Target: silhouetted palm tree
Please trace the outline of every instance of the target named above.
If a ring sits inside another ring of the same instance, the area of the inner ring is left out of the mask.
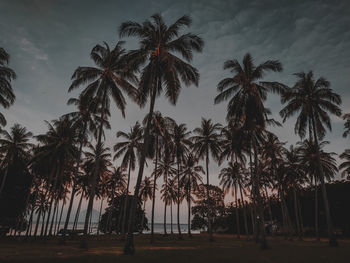
[[[125,141],[116,143],[114,146],[114,151],[116,152],[114,156],[114,160],[115,160],[123,155],[123,158],[121,164],[124,168],[128,167],[128,174],[127,185],[125,191],[125,195],[127,196],[129,195],[130,175],[131,171],[134,171],[135,169],[137,158],[141,152],[142,144],[141,139],[142,141],[142,128],[140,124],[136,121],[135,125],[130,128],[130,132],[127,133],[120,131],[117,132],[117,138],[121,137],[125,139]],[[124,234],[125,232],[125,228],[126,212],[128,205],[128,198],[125,198],[125,201],[123,205],[122,224],[121,233]]]
[[[73,82],[69,88],[69,92],[81,86],[87,84],[87,86],[82,92],[81,96],[93,99],[96,101],[96,107],[95,112],[100,114],[100,119],[97,136],[97,146],[101,147],[101,142],[103,131],[103,126],[107,109],[109,113],[110,97],[111,97],[117,107],[121,112],[124,117],[126,102],[123,92],[127,93],[131,98],[135,99],[137,92],[131,83],[136,82],[136,78],[134,74],[134,69],[131,68],[125,55],[125,49],[122,48],[123,42],[118,42],[115,47],[111,50],[107,43],[104,43],[104,46],[100,45],[96,45],[92,50],[90,55],[97,67],[78,67],[75,71],[72,77]],[[90,214],[92,209],[96,186],[92,186],[85,221],[84,230],[84,234],[87,235]],[[98,167],[96,167],[92,180],[93,184],[97,185],[97,178],[99,171]],[[86,243],[82,243],[82,246],[86,246]]]
[[[233,74],[233,77],[226,78],[220,81],[217,86],[218,94],[213,102],[217,103],[230,99],[227,108],[227,120],[233,122],[242,126],[244,130],[248,133],[250,137],[249,142],[250,148],[253,148],[254,158],[254,174],[252,174],[252,183],[253,202],[256,199],[259,216],[259,221],[260,235],[260,239],[262,248],[266,248],[267,244],[265,236],[262,203],[259,190],[258,159],[258,142],[256,138],[265,128],[267,124],[275,122],[267,118],[269,110],[264,107],[264,102],[267,98],[268,92],[274,92],[281,93],[286,87],[280,83],[261,81],[261,80],[267,72],[282,72],[282,66],[280,62],[276,60],[269,60],[257,66],[254,65],[251,55],[249,53],[244,56],[242,66],[236,59],[232,60],[227,60],[224,64],[224,69],[230,69]]]
[[[65,175],[65,171],[72,171],[73,160],[77,160],[78,151],[77,144],[78,140],[78,136],[76,128],[72,122],[66,117],[61,117],[61,118],[52,122],[53,123],[46,122],[49,129],[46,133],[36,136],[36,138],[40,143],[39,147],[36,148],[34,157],[31,162],[35,165],[35,163],[40,166],[47,167],[49,173],[46,179],[47,183],[46,196],[50,190],[51,197],[45,230],[44,234],[47,234],[49,220],[50,218],[52,205],[56,195],[55,195],[59,185],[63,182],[63,178]]]
[[[193,51],[202,51],[203,46],[203,42],[201,38],[191,33],[180,35],[180,30],[191,25],[191,17],[185,16],[178,19],[175,23],[168,26],[164,23],[163,18],[158,14],[154,14],[151,21],[148,20],[141,24],[136,22],[131,21],[123,23],[120,27],[120,36],[137,36],[140,40],[140,49],[131,51],[129,55],[130,63],[140,68],[142,65],[139,89],[139,102],[141,106],[144,106],[149,96],[150,102],[149,116],[144,135],[144,148],[141,155],[140,164],[134,196],[138,196],[139,189],[142,179],[145,160],[149,142],[149,137],[151,125],[151,117],[153,114],[156,97],[165,89],[165,95],[172,104],[176,104],[181,88],[181,82],[187,86],[191,84],[198,85],[199,75],[198,71],[188,63],[192,61],[193,55]],[[128,233],[129,233],[124,252],[126,254],[133,254],[135,250],[133,241],[132,232],[133,223],[135,218],[136,200],[134,198],[129,219]],[[185,60],[183,60],[176,54],[180,54]]]
[[[328,228],[329,242],[331,246],[337,246],[336,238],[333,232],[333,229],[328,199],[324,181],[325,175],[321,163],[321,158],[318,149],[319,145],[318,140],[323,138],[326,132],[326,128],[331,129],[331,121],[329,115],[329,113],[333,114],[337,116],[341,116],[341,109],[337,106],[341,104],[341,99],[339,95],[333,92],[333,91],[330,87],[330,82],[322,77],[316,80],[314,79],[313,72],[311,71],[306,74],[303,72],[295,74],[298,79],[295,85],[284,92],[282,96],[282,103],[288,103],[279,113],[283,117],[283,121],[292,116],[298,114],[297,120],[295,126],[295,133],[299,135],[302,139],[306,134],[307,128],[309,128],[309,141],[313,140],[316,146],[316,154],[318,162],[318,169],[317,174],[320,174],[319,179],[321,183],[321,186],[325,209]]]
[[[164,202],[164,232],[165,236],[167,234],[166,227],[166,217],[167,205],[170,204],[171,208],[171,214],[172,212],[172,203],[175,203],[177,199],[177,195],[176,193],[175,186],[177,187],[172,179],[176,174],[177,170],[173,167],[175,163],[174,161],[174,157],[173,155],[168,153],[164,153],[162,157],[159,161],[157,169],[157,173],[159,176],[163,175],[163,180],[164,182],[162,186],[161,193],[161,197]],[[175,200],[174,197],[174,192],[175,194]],[[171,218],[172,220],[172,215]]]
[[[243,200],[243,193],[246,182],[246,180],[245,176],[246,172],[244,167],[242,163],[236,162],[235,163],[229,162],[227,167],[222,169],[220,172],[219,177],[220,181],[220,185],[222,185],[225,194],[226,194],[230,191],[232,192],[232,196],[236,197],[235,198],[236,218],[237,238],[240,238],[240,232],[239,215],[238,210],[239,206],[238,201],[238,192],[239,190],[241,197],[242,202]],[[247,230],[247,226],[246,229],[246,235],[248,236]]]
[[[304,167],[306,172],[310,178],[310,182],[314,177],[315,185],[315,225],[316,239],[319,240],[318,225],[318,215],[319,217],[318,208],[318,182],[321,182],[321,176],[322,176],[319,172],[319,167],[320,161],[322,168],[324,181],[330,181],[338,170],[335,159],[334,160],[335,153],[330,153],[323,151],[323,147],[329,143],[328,141],[324,141],[319,143],[320,144],[315,144],[314,141],[306,140],[298,143],[299,147],[298,152],[300,160],[300,164]]]
[[[340,158],[344,160],[340,165],[339,168],[339,170],[342,170],[341,175],[342,177],[346,177],[349,181],[350,179],[350,150],[348,149],[346,149],[340,156]]]
[[[215,160],[219,160],[221,150],[220,145],[220,137],[219,132],[221,129],[221,125],[217,123],[212,123],[211,119],[206,119],[202,118],[201,126],[193,130],[195,135],[190,138],[193,142],[193,150],[196,156],[201,159],[205,159],[206,164],[207,190],[207,199],[209,203],[209,188],[208,190],[209,184],[209,160],[210,154]],[[208,218],[209,241],[213,241],[213,236],[211,224],[212,224],[211,219],[212,218]],[[210,215],[210,213],[207,214]]]
[[[176,174],[177,182],[177,188],[178,186],[177,193],[178,197],[177,202],[177,220],[179,239],[182,239],[182,237],[180,225],[180,212],[181,194],[180,183],[181,165],[183,162],[186,155],[189,151],[189,146],[190,148],[192,144],[189,138],[190,132],[187,132],[187,128],[185,124],[179,124],[174,123],[173,129],[171,134],[174,147],[174,155],[176,159],[177,171],[177,176]]]
[[[77,187],[77,179],[82,157],[83,147],[87,142],[87,136],[89,132],[93,133],[96,137],[97,132],[98,116],[94,112],[95,105],[95,101],[90,99],[86,97],[81,96],[78,98],[72,98],[68,100],[67,104],[69,105],[73,104],[77,107],[77,111],[71,112],[62,117],[68,117],[76,128],[77,130],[79,145],[79,151],[76,162],[73,177],[73,182],[70,199],[63,231],[65,232],[67,230],[69,222],[74,199],[76,193]],[[105,121],[104,125],[108,128],[109,127],[109,123]]]
[[[4,172],[1,182],[0,189],[0,197],[2,192],[5,185],[6,180],[9,166],[16,160],[20,160],[24,162],[27,162],[30,156],[30,151],[34,144],[29,143],[30,138],[32,137],[32,133],[27,131],[26,128],[18,124],[14,124],[14,126],[10,128],[10,133],[5,130],[1,130],[0,135],[4,138],[0,138],[0,153],[3,157],[1,163],[1,168]]]
[[[145,210],[146,203],[148,199],[152,199],[153,197],[153,183],[151,178],[146,176],[141,184],[140,191],[140,199],[142,200],[143,204],[143,209],[144,213],[142,218],[141,227],[141,233],[143,232],[143,228],[145,216],[146,213]]]
[[[2,48],[0,46],[0,105],[4,107],[4,108],[8,108],[13,104],[15,100],[15,96],[12,89],[11,82],[12,80],[16,78],[16,75],[14,71],[10,68],[8,66],[9,61],[10,57],[8,53]],[[6,120],[3,114],[0,111],[0,125],[5,126],[6,124]]]
[[[184,189],[185,197],[188,203],[188,233],[189,237],[192,237],[191,232],[191,206],[192,194],[197,191],[198,191],[199,187],[199,186],[198,182],[202,182],[202,180],[201,175],[204,174],[204,170],[202,166],[198,164],[198,158],[197,160],[193,153],[189,153],[185,158],[183,164],[181,168],[181,171],[182,175],[180,180],[181,188]]]

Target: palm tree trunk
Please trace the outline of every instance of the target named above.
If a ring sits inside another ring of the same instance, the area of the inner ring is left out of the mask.
[[[33,204],[30,215],[28,226],[26,232],[25,236],[26,234],[26,236],[30,236],[31,234],[33,219],[34,211],[35,209],[34,204]]]
[[[64,227],[64,231],[66,231],[68,227],[69,222],[72,208],[76,191],[76,178],[77,178],[81,160],[83,146],[84,142],[83,141],[83,137],[85,136],[87,123],[85,121],[81,134],[79,135],[81,139],[80,142],[79,149],[79,153],[77,158],[76,165],[73,177],[73,186],[71,194],[70,201],[68,208],[65,222]]]
[[[296,190],[294,186],[293,189],[294,205],[295,217],[297,228],[298,236],[299,240],[302,240],[302,236],[300,224],[299,219],[299,213],[297,205],[297,199]]]
[[[273,224],[273,219],[271,207],[271,202],[269,201],[271,201],[268,195],[268,193],[266,185],[265,185],[263,190],[265,190],[265,195],[267,202],[269,214],[271,224],[272,222]]]
[[[99,230],[100,228],[99,227],[101,219],[101,215],[103,203],[104,200],[102,196],[101,199],[101,203],[100,207],[98,220],[97,231],[97,235],[99,235]]]
[[[90,187],[89,199],[86,216],[85,215],[84,229],[84,233],[81,245],[82,249],[87,247],[86,237],[88,234],[89,222],[90,216],[92,212],[96,189],[99,170],[99,161],[96,161],[95,168],[94,173],[93,171],[92,183]],[[106,101],[105,103],[107,93],[105,92],[107,91],[105,88],[104,93],[102,98],[101,117],[100,115],[101,122],[99,128],[97,143],[96,145],[101,145],[103,129],[103,125],[104,115],[106,107]]]
[[[208,219],[208,223],[209,241],[211,242],[213,241],[213,237],[212,226],[211,218],[210,203],[209,185],[209,152],[207,148],[206,155],[206,168],[207,184],[206,188],[207,200],[207,207],[208,215],[207,213]]]
[[[299,220],[301,228],[301,234],[304,235],[304,227],[302,214],[300,201],[299,196],[297,193],[297,202],[299,214]]]
[[[245,233],[247,237],[248,241],[250,238],[248,228],[247,216],[246,211],[246,205],[244,205],[243,193],[242,192],[242,188],[240,185],[239,190],[240,188],[240,193],[242,205],[243,211],[244,224],[245,228]]]
[[[35,228],[33,236],[34,234],[35,238],[37,236],[38,228],[40,221],[41,213],[41,211],[42,213],[41,208],[37,214],[37,219]]]
[[[46,212],[45,210],[42,216],[42,220],[41,231],[40,236],[44,236],[44,231],[45,227],[44,229],[45,225]]]
[[[57,229],[55,229],[55,234],[57,235],[60,229],[61,222],[63,211],[64,206],[65,204],[64,199],[62,203],[60,215],[57,227]]]
[[[144,202],[143,209],[143,213],[141,223],[141,228],[140,233],[142,234],[143,233],[143,229],[145,216],[146,211],[145,213],[146,199]]]
[[[282,188],[281,182],[279,182],[280,188],[280,196],[283,208],[283,211],[286,223],[286,233],[288,233],[289,239],[290,240],[294,239],[293,238],[293,231],[292,227],[291,220],[288,208],[284,195],[283,186]]]
[[[253,204],[250,204],[250,211],[251,221],[253,233],[254,236],[256,234],[254,234],[256,230],[255,229],[255,224],[254,215],[253,208]],[[246,203],[247,205],[247,202]]]
[[[75,218],[73,224],[73,228],[71,229],[75,230],[77,227],[78,222],[80,214],[81,206],[83,197],[83,193],[82,191],[80,199],[76,213]]]
[[[338,243],[334,234],[331,216],[330,214],[330,210],[328,198],[324,179],[325,179],[324,173],[320,156],[319,146],[318,139],[316,132],[316,128],[314,116],[312,114],[312,121],[314,136],[314,141],[316,145],[317,151],[316,156],[318,164],[318,170],[320,177],[321,187],[325,210],[327,225],[328,229],[329,245],[332,246],[338,246]]]
[[[110,209],[108,213],[108,216],[106,225],[105,229],[105,233],[111,233],[112,231],[111,225],[112,217],[112,213],[114,208],[115,194],[114,187],[112,190],[112,194],[111,205]]]
[[[5,183],[7,178],[8,172],[8,165],[5,170],[4,174],[0,187],[0,197],[2,193],[2,192],[4,188]]]
[[[237,238],[240,239],[240,226],[238,208],[238,203],[237,192],[237,188],[236,184],[234,188],[235,194],[235,198],[236,210],[235,208],[236,212],[236,222],[237,234]]]
[[[250,142],[249,158],[251,183],[251,197],[252,201],[251,206],[252,206],[251,213],[251,218],[253,226],[253,238],[256,243],[258,242],[258,231],[257,222],[256,217],[257,219],[256,204],[256,200],[255,193],[256,195],[255,185],[255,181],[254,177],[255,177],[253,169],[252,152],[252,148],[251,144],[253,144]]]
[[[129,164],[128,175],[127,186],[125,199],[123,208],[122,223],[121,230],[121,234],[123,235],[125,234],[126,216],[126,212],[128,207],[128,203],[129,187],[130,182],[131,164],[131,158]]]
[[[49,232],[49,236],[53,235],[52,234],[53,227],[55,222],[57,223],[58,205],[58,198],[56,198],[54,206],[54,212],[52,216]]]
[[[191,239],[192,238],[191,229],[191,176],[189,173],[189,182],[188,197],[187,196],[188,200],[188,235]]]
[[[172,201],[170,202],[170,206],[171,220],[171,234],[173,234],[173,212],[172,205]]]
[[[177,237],[181,240],[183,239],[182,237],[180,225],[180,194],[181,196],[180,187],[180,161],[178,157],[177,159],[177,218],[178,234],[179,236]]]
[[[151,224],[151,243],[155,242],[154,241],[154,219],[155,203],[156,185],[157,175],[158,157],[158,133],[156,136],[156,144],[155,148],[156,150],[155,163],[154,174],[154,178],[152,202],[152,207]]]
[[[149,137],[151,125],[151,121],[153,114],[156,95],[156,90],[157,90],[154,86],[153,88],[151,97],[150,108],[148,116],[146,128],[144,132],[144,139],[143,148],[139,164],[139,170],[138,174],[131,206],[130,209],[128,227],[128,233],[127,238],[124,249],[124,254],[134,254],[135,252],[134,242],[133,229],[135,221],[136,208],[138,200],[139,193],[140,187],[142,180],[145,161],[147,152],[149,145]],[[161,81],[159,76],[158,81],[158,86],[161,86]]]
[[[166,219],[167,205],[167,198],[165,198],[164,201],[164,235],[167,235],[166,223]],[[165,194],[167,197],[167,173],[165,173]]]
[[[258,208],[259,218],[259,224],[260,240],[261,248],[264,249],[268,248],[268,245],[266,239],[264,221],[264,215],[263,206],[260,193],[260,183],[258,171],[258,154],[255,140],[253,138],[254,158],[255,165],[255,170],[254,175],[255,173],[255,179],[256,195]]]

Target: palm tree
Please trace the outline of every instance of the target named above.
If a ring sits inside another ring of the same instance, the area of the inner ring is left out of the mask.
[[[202,166],[198,165],[198,161],[192,153],[189,153],[185,158],[184,162],[181,168],[182,178],[181,176],[180,182],[181,186],[184,190],[185,194],[185,198],[187,199],[188,205],[188,233],[189,237],[192,237],[191,230],[191,207],[192,193],[198,191],[199,187],[198,182],[202,182],[201,175],[202,174],[204,174],[204,170]]]
[[[111,204],[114,204],[115,198],[121,194],[126,192],[125,191],[126,187],[128,178],[127,179],[128,175],[125,172],[125,167],[121,166],[117,168],[113,167],[112,171],[109,175],[106,182],[107,191],[110,201]],[[105,229],[105,232],[111,232],[111,231],[112,209],[110,209],[108,213],[107,221]]]
[[[343,134],[343,136],[344,138],[348,136],[350,133],[350,113],[348,113],[344,115],[343,118],[345,121],[344,126],[345,130]]]
[[[227,108],[227,121],[233,121],[236,125],[241,125],[246,132],[250,134],[249,144],[254,153],[254,175],[252,174],[254,201],[256,199],[259,212],[260,239],[262,248],[266,248],[267,244],[265,238],[262,205],[259,189],[258,180],[259,182],[258,167],[257,146],[258,142],[256,138],[265,128],[267,124],[273,122],[267,118],[269,110],[264,107],[264,102],[267,98],[268,92],[274,92],[281,93],[286,87],[279,82],[267,82],[261,80],[267,72],[282,72],[282,66],[280,62],[276,60],[269,60],[257,66],[254,65],[251,55],[249,53],[244,56],[242,66],[236,59],[232,60],[227,60],[224,64],[224,69],[230,69],[234,75],[220,81],[217,86],[218,94],[214,100],[215,104],[230,99]],[[249,154],[251,157],[251,149]]]
[[[329,113],[333,114],[337,116],[341,116],[341,109],[337,106],[341,104],[341,99],[339,95],[333,92],[333,91],[330,87],[330,82],[322,77],[316,80],[314,79],[313,72],[311,71],[306,74],[303,72],[294,74],[299,78],[296,83],[292,88],[286,89],[282,96],[282,103],[288,103],[280,112],[281,117],[282,115],[284,121],[295,114],[298,114],[297,120],[295,126],[295,133],[299,135],[302,139],[305,136],[307,127],[309,128],[309,141],[313,140],[317,148],[316,150],[316,154],[318,162],[318,172],[320,179],[322,192],[325,209],[328,228],[328,233],[330,246],[337,246],[337,242],[333,230],[328,199],[324,180],[325,178],[325,173],[322,168],[319,145],[318,141],[324,137],[327,128],[331,131],[331,123]]]
[[[323,174],[324,181],[331,181],[335,174],[338,170],[334,156],[337,154],[330,152],[330,153],[323,151],[323,147],[330,143],[327,141],[323,141],[318,144],[315,144],[314,141],[304,140],[303,142],[299,142],[299,147],[298,152],[300,160],[300,165],[306,167],[306,172],[310,178],[310,182],[314,177],[315,185],[315,225],[316,239],[319,240],[318,227],[318,186],[317,188],[318,182],[321,182],[321,176],[322,176],[319,172],[319,157],[321,163]]]
[[[116,134],[117,138],[121,137],[125,139],[125,141],[116,143],[114,147],[114,151],[116,152],[114,156],[114,161],[118,158],[123,155],[123,157],[121,165],[124,167],[128,167],[128,174],[127,185],[125,191],[125,195],[127,196],[129,195],[130,175],[131,171],[134,171],[135,169],[137,158],[141,150],[142,128],[138,121],[134,126],[130,128],[130,132],[126,133],[119,130]],[[123,206],[122,225],[122,229],[121,233],[124,234],[125,232],[125,228],[126,212],[128,205],[128,198],[126,198]]]
[[[160,14],[154,14],[151,21],[148,20],[141,24],[136,22],[129,21],[121,24],[120,29],[120,36],[134,36],[140,38],[140,48],[130,52],[129,57],[131,64],[140,67],[144,65],[141,71],[141,75],[139,87],[139,102],[142,107],[150,96],[150,106],[148,118],[144,136],[144,147],[141,155],[139,171],[136,184],[134,196],[138,196],[139,189],[142,179],[145,160],[150,138],[149,137],[151,125],[151,117],[153,114],[156,96],[162,92],[164,86],[166,96],[169,100],[171,104],[176,104],[181,88],[181,82],[187,86],[191,84],[198,85],[199,75],[198,70],[189,64],[192,60],[193,56],[193,50],[198,52],[202,51],[203,46],[203,42],[201,38],[191,33],[180,35],[180,31],[185,27],[189,27],[192,21],[190,17],[186,16],[181,17],[173,24],[169,26],[165,24]],[[133,223],[135,219],[136,204],[137,200],[134,198],[132,203],[128,229],[129,233],[124,252],[126,254],[133,254],[135,250],[133,241],[132,232]],[[182,59],[176,54],[180,54],[184,59]]]
[[[306,173],[304,167],[300,165],[300,157],[298,154],[298,149],[291,145],[288,151],[286,148],[284,151],[285,161],[286,177],[288,185],[291,189],[293,193],[294,202],[295,218],[299,240],[302,240],[303,232],[303,227],[302,216],[300,213],[301,210],[298,204],[298,193],[299,191],[305,183],[307,178],[306,177]]]
[[[149,148],[155,148],[149,150],[154,151],[155,155],[153,178],[153,196],[152,200],[151,233],[151,243],[155,242],[154,241],[154,223],[155,201],[157,183],[157,180],[160,175],[158,171],[158,166],[159,158],[166,155],[165,158],[169,158],[172,151],[173,146],[171,141],[169,129],[170,129],[174,122],[174,120],[168,117],[163,117],[159,111],[154,112],[151,124],[151,129],[150,136],[154,146]],[[146,125],[148,118],[148,114],[144,119],[144,125]]]
[[[32,133],[27,131],[26,128],[18,124],[14,124],[11,128],[10,133],[4,130],[3,129],[0,133],[4,138],[0,138],[0,153],[3,157],[1,163],[1,168],[4,172],[1,182],[0,189],[0,197],[4,188],[7,176],[9,166],[16,160],[21,160],[27,162],[30,156],[30,151],[34,144],[29,143],[30,138],[32,137]]]
[[[162,186],[161,192],[162,196],[161,197],[164,202],[164,234],[167,235],[166,226],[166,217],[167,205],[170,204],[171,208],[171,214],[172,212],[172,204],[174,201],[174,192],[175,194],[175,200],[177,200],[177,196],[176,192],[178,192],[173,188],[175,187],[175,183],[172,179],[176,173],[177,169],[173,168],[174,164],[174,156],[168,152],[165,152],[162,156],[162,157],[159,161],[156,174],[159,176],[163,175],[163,180],[164,182]],[[169,149],[166,146],[165,149]],[[172,217],[171,215],[171,219],[172,221]]]
[[[134,74],[134,70],[130,66],[125,55],[125,49],[122,48],[123,42],[118,42],[115,47],[111,50],[107,43],[104,43],[104,46],[100,45],[96,45],[92,50],[90,55],[97,67],[78,67],[75,71],[72,77],[73,82],[69,88],[69,92],[84,84],[88,84],[82,93],[81,97],[94,98],[96,101],[96,107],[95,112],[100,113],[100,119],[97,137],[97,146],[101,147],[102,136],[106,110],[109,112],[110,95],[121,112],[123,117],[125,116],[125,109],[126,101],[123,94],[125,91],[133,100],[136,96],[136,90],[131,83],[136,82],[136,78]],[[95,172],[92,178],[93,185],[90,194],[86,217],[85,216],[84,235],[87,235],[90,214],[92,210],[93,203],[99,170],[99,167],[96,167]],[[87,245],[83,242],[82,247]]]
[[[47,187],[45,195],[47,195],[50,190],[51,193],[51,197],[45,231],[45,235],[47,234],[49,218],[50,219],[52,204],[55,198],[55,194],[64,176],[66,171],[71,171],[73,164],[72,160],[76,160],[78,153],[77,144],[78,136],[76,128],[72,122],[66,117],[61,117],[61,118],[52,122],[53,123],[46,122],[49,129],[46,133],[36,136],[36,138],[40,143],[35,152],[34,157],[31,161],[32,165],[37,165],[45,167],[48,172],[48,176],[46,179],[47,183]]]
[[[240,193],[241,199],[243,202],[243,194],[244,188],[246,184],[246,180],[245,176],[246,172],[244,167],[242,163],[236,162],[235,163],[229,162],[227,167],[222,169],[219,174],[220,184],[223,188],[225,195],[231,190],[232,194],[235,198],[236,216],[237,238],[240,238],[239,215],[238,210],[239,206],[238,201],[238,190]],[[248,237],[247,223],[246,219],[246,215],[244,214],[245,222],[245,228],[246,234]],[[245,209],[244,212],[245,213]]]
[[[207,190],[207,202],[209,206],[209,164],[209,156],[211,155],[215,160],[219,160],[221,150],[220,145],[220,139],[219,132],[221,128],[221,125],[217,123],[212,123],[211,119],[206,119],[202,118],[201,127],[194,129],[194,135],[191,139],[193,142],[193,149],[197,157],[201,159],[205,159],[206,164]],[[213,241],[213,236],[211,225],[211,219],[209,216],[208,219],[209,240]],[[207,214],[210,216],[210,213]]]
[[[346,177],[349,181],[350,179],[350,150],[348,149],[346,149],[340,156],[341,159],[345,159],[344,160],[341,164],[340,163],[339,170],[342,170],[341,176],[344,177]]]
[[[13,80],[17,77],[14,71],[10,68],[8,66],[9,61],[10,57],[8,53],[2,48],[0,46],[0,103],[4,108],[8,108],[13,104],[15,100],[15,96],[12,89],[11,82]],[[1,112],[0,115],[0,125],[5,126],[6,124],[6,120],[3,114]]]
[[[140,199],[142,200],[143,204],[143,209],[144,213],[142,218],[141,227],[141,233],[143,232],[143,228],[145,215],[146,214],[145,209],[146,203],[148,199],[152,199],[153,197],[153,186],[152,188],[153,183],[151,178],[146,176],[143,181],[140,188]]]
[[[82,157],[83,147],[87,142],[87,136],[88,132],[92,132],[96,136],[97,131],[97,127],[96,127],[98,116],[93,113],[95,105],[95,101],[85,97],[80,96],[79,98],[72,98],[68,100],[67,104],[69,105],[73,104],[77,107],[77,111],[69,113],[63,116],[69,118],[73,122],[75,127],[76,127],[79,138],[79,152],[77,158],[73,176],[73,183],[70,200],[68,208],[65,222],[64,227],[64,232],[67,230],[69,222],[74,199],[77,189],[77,179]],[[103,124],[107,127],[110,125],[106,122]]]
[[[171,134],[174,148],[174,154],[176,158],[177,172],[176,179],[177,177],[177,188],[178,186],[177,193],[177,220],[179,239],[182,239],[182,237],[180,225],[180,212],[181,194],[180,183],[181,165],[186,155],[189,151],[189,148],[192,144],[190,139],[188,139],[190,132],[187,132],[187,129],[185,124],[179,124],[174,123],[173,129]]]

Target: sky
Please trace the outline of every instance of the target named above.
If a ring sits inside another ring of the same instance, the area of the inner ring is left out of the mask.
[[[217,94],[216,85],[222,79],[230,76],[230,72],[223,70],[223,63],[229,59],[237,59],[241,61],[244,55],[249,52],[257,65],[269,59],[277,59],[283,64],[284,72],[265,75],[265,80],[275,80],[291,86],[296,82],[293,73],[313,70],[316,78],[322,76],[330,81],[335,92],[341,95],[343,103],[342,108],[344,113],[350,112],[350,0],[263,0],[241,1],[237,0],[195,1],[178,0],[138,1],[101,1],[83,0],[79,1],[33,0],[1,0],[0,5],[0,45],[11,55],[10,66],[19,75],[13,83],[13,88],[16,95],[16,102],[9,110],[0,109],[8,120],[7,129],[15,123],[23,125],[35,134],[44,133],[47,129],[44,120],[50,121],[75,109],[65,104],[69,98],[76,97],[79,91],[68,93],[72,75],[77,66],[93,66],[89,53],[96,44],[102,44],[104,40],[112,47],[118,40],[118,28],[121,23],[129,20],[140,22],[159,12],[169,24],[185,14],[192,16],[193,23],[187,31],[197,34],[204,39],[205,44],[203,52],[194,56],[193,65],[199,70],[200,78],[199,87],[184,87],[175,106],[170,105],[166,99],[158,98],[155,108],[180,123],[186,123],[189,131],[199,126],[202,118],[210,118],[215,122],[225,123],[226,103],[214,105],[214,98]],[[115,134],[118,130],[128,131],[135,122],[142,120],[148,108],[140,109],[134,102],[128,101],[125,119],[112,105],[111,130],[106,132],[106,144],[111,148],[117,141]],[[328,133],[325,139],[331,142],[327,150],[340,154],[350,146],[349,139],[342,138],[344,120],[332,116],[332,131]],[[284,142],[295,143],[300,139],[294,134],[295,118],[291,118],[280,127],[270,129]],[[275,119],[281,121],[279,113],[282,107],[278,95],[269,95],[265,105],[270,108]],[[218,184],[218,175],[221,168],[211,161],[210,167],[211,183]],[[163,205],[157,198],[155,222],[162,222]],[[137,39],[126,37],[125,49],[135,49],[138,45]],[[185,203],[182,208],[181,218],[184,222],[187,215]],[[147,215],[150,215],[150,202],[146,206]],[[132,183],[135,182],[137,170],[132,175]],[[95,203],[95,209],[99,208],[99,203]]]

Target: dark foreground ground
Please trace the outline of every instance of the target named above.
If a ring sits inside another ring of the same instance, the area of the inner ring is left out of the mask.
[[[326,239],[320,242],[316,242],[310,239],[302,241],[286,241],[282,238],[276,237],[267,239],[271,248],[267,250],[261,250],[258,245],[251,241],[247,241],[244,237],[239,240],[230,235],[215,235],[215,241],[211,243],[207,241],[209,236],[201,234],[202,235],[196,235],[190,240],[186,235],[184,240],[177,240],[177,236],[172,236],[164,237],[159,234],[156,238],[156,244],[150,245],[148,235],[140,235],[136,237],[136,254],[132,256],[127,256],[122,254],[123,242],[114,236],[101,236],[91,237],[88,241],[88,249],[79,249],[80,239],[68,240],[64,245],[60,245],[57,238],[42,240],[31,241],[15,240],[0,240],[0,262],[63,262],[67,263],[74,262],[82,262],[86,263],[91,262],[112,263],[127,262],[150,262],[154,263],[159,262],[167,263],[174,262],[180,263],[189,262],[193,263],[200,262],[213,262],[217,263],[226,262],[287,262],[316,262],[320,263],[325,262],[350,262],[350,240],[339,240],[340,247],[332,248],[328,247]]]

